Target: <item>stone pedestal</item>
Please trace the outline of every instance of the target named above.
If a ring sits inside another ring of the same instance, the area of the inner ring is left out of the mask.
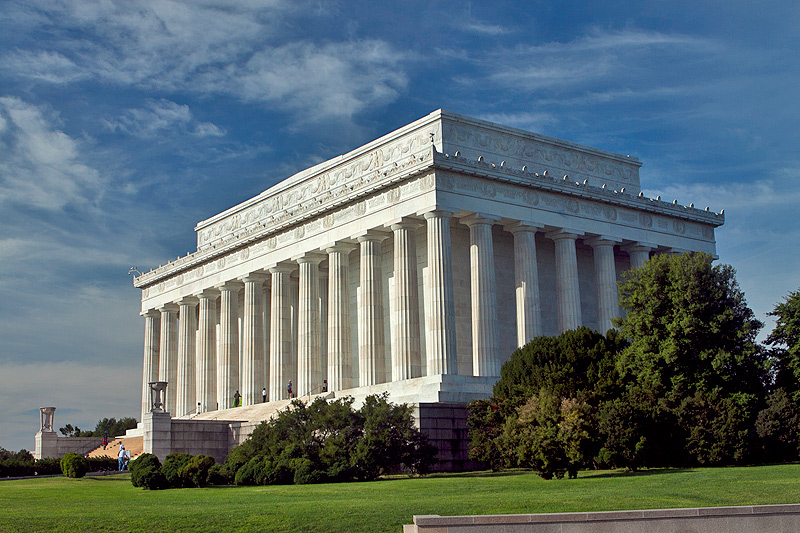
[[[172,437],[171,433],[172,419],[168,412],[160,411],[152,411],[145,414],[142,424],[143,434],[143,452],[156,455],[162,463],[171,451],[172,445]]]

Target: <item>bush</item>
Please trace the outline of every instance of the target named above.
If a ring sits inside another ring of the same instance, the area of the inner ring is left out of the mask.
[[[86,458],[73,452],[70,452],[63,457],[60,462],[61,471],[66,477],[75,478],[83,478],[88,470],[89,463]]]
[[[36,460],[33,466],[34,473],[38,475],[53,475],[61,473],[60,459],[56,458],[44,458],[39,460]]]
[[[188,487],[203,487],[209,485],[209,471],[215,464],[215,460],[211,456],[199,454],[193,457],[189,456],[189,459],[179,471],[179,475],[183,482],[183,486]]]
[[[141,455],[130,463],[131,481],[134,486],[152,490],[167,488],[167,482],[165,477],[161,470],[161,463],[155,455],[146,453]]]
[[[296,401],[268,422],[261,423],[245,442],[231,451],[225,463],[226,469],[233,474],[236,485],[299,484],[374,479],[383,474],[402,471],[426,473],[435,459],[436,450],[414,426],[411,408],[406,405],[395,405],[388,402],[388,394],[367,397],[363,407],[357,411],[352,409],[353,398],[344,398],[329,403],[319,398],[309,404]]]
[[[209,485],[228,485],[233,483],[233,474],[222,464],[216,463],[209,469],[208,480]]]
[[[160,469],[164,475],[168,485],[173,488],[189,487],[193,486],[190,480],[182,475],[182,470],[189,462],[192,458],[191,454],[179,453],[169,453]]]
[[[116,471],[118,468],[118,459],[107,457],[91,457],[87,459],[89,467],[89,472],[93,472]],[[39,462],[37,460],[37,468]]]

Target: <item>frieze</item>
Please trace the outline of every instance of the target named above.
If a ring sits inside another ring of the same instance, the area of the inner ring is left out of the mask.
[[[198,250],[205,250],[214,242],[225,239],[239,230],[273,225],[284,220],[312,211],[343,197],[349,197],[354,193],[409,167],[431,159],[431,143],[441,139],[441,130],[439,122],[427,125],[408,135],[347,162],[335,166],[314,177],[305,180],[285,190],[263,199],[256,204],[206,227],[198,230]]]
[[[451,123],[447,123],[449,139],[450,132],[458,142],[484,153],[488,151],[516,158],[521,161],[540,164],[546,167],[556,167],[562,170],[574,173],[578,172],[600,180],[612,180],[638,187],[638,169],[634,163],[627,165],[574,149],[561,148],[521,137],[498,132],[490,132],[476,127]]]
[[[312,219],[305,223],[252,243],[213,260],[180,273],[157,284],[143,289],[143,298],[146,299],[160,294],[174,286],[180,286],[184,281],[201,278],[204,274],[209,275],[237,265],[252,258],[256,258],[275,249],[279,246],[283,247],[333,226],[340,225],[363,217],[369,210],[369,205],[374,205],[377,209],[386,204],[389,198],[394,198],[396,202],[424,191],[426,179],[431,179],[427,174],[413,179],[409,182],[396,185],[390,189],[366,197],[354,204],[349,205],[326,214],[323,218]],[[376,204],[372,201],[380,197],[382,201]],[[329,219],[331,226],[326,225]]]

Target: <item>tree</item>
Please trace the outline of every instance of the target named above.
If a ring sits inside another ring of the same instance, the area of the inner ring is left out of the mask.
[[[620,304],[626,315],[615,322],[622,335],[630,339],[630,345],[622,351],[617,363],[617,368],[635,404],[631,406],[638,415],[659,416],[643,425],[654,433],[641,435],[654,446],[667,435],[673,444],[673,453],[662,457],[666,464],[678,464],[687,461],[699,463],[727,463],[740,461],[751,454],[756,416],[764,401],[768,379],[766,353],[754,340],[762,324],[754,318],[736,281],[734,269],[727,265],[712,266],[712,256],[702,253],[689,253],[681,255],[656,255],[640,268],[628,272],[620,286]],[[640,449],[640,455],[648,456],[647,450]]]
[[[245,442],[231,451],[226,461],[226,469],[233,474],[237,484],[253,485],[294,483],[298,484],[330,481],[371,480],[385,473],[399,471],[402,466],[411,472],[426,473],[434,460],[435,450],[414,425],[410,406],[390,404],[387,394],[368,396],[359,410],[352,409],[353,398],[344,398],[328,403],[319,397],[309,404],[296,400],[272,419],[259,425]]]
[[[777,317],[775,327],[766,339],[766,343],[776,348],[774,352],[774,383],[776,388],[783,388],[792,398],[795,407],[800,407],[800,289],[789,293],[782,303],[777,304],[769,316]]]
[[[615,367],[615,356],[628,342],[613,329],[605,336],[583,326],[554,337],[537,337],[513,353],[509,361],[502,366],[500,380],[494,385],[494,398],[472,402],[469,406],[470,455],[472,459],[488,463],[494,470],[514,466],[535,468],[544,477],[561,477],[567,470],[571,475],[593,458],[602,446],[601,435],[597,429],[596,414],[602,402],[615,396],[619,387]]]

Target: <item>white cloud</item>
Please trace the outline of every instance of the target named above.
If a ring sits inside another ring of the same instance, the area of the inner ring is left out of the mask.
[[[225,131],[212,123],[195,121],[188,105],[183,105],[163,99],[160,100],[149,100],[143,108],[126,110],[119,118],[106,120],[106,125],[113,131],[119,131],[142,138],[151,138],[164,135],[172,130],[180,132],[185,132],[197,137],[219,137],[225,135]]]
[[[104,181],[99,172],[87,164],[81,154],[81,145],[84,141],[73,138],[58,129],[58,117],[44,107],[27,103],[17,97],[0,97],[0,115],[3,119],[3,126],[0,132],[0,204],[12,203],[31,206],[48,210],[59,210],[69,204],[89,207],[102,196],[105,186]]]
[[[65,30],[73,29],[81,33],[81,38],[63,34],[59,51],[18,50],[0,57],[0,61],[13,76],[60,84],[87,79],[115,85],[175,92],[230,95],[252,102],[259,102],[292,112],[307,120],[323,120],[327,117],[348,117],[368,107],[393,101],[407,84],[402,65],[403,55],[382,40],[351,40],[319,44],[307,38],[297,39],[284,27],[294,14],[310,16],[301,4],[279,2],[245,5],[209,2],[200,4],[178,1],[146,2],[113,2],[45,3],[43,11]],[[216,133],[207,125],[196,129],[197,134]]]

